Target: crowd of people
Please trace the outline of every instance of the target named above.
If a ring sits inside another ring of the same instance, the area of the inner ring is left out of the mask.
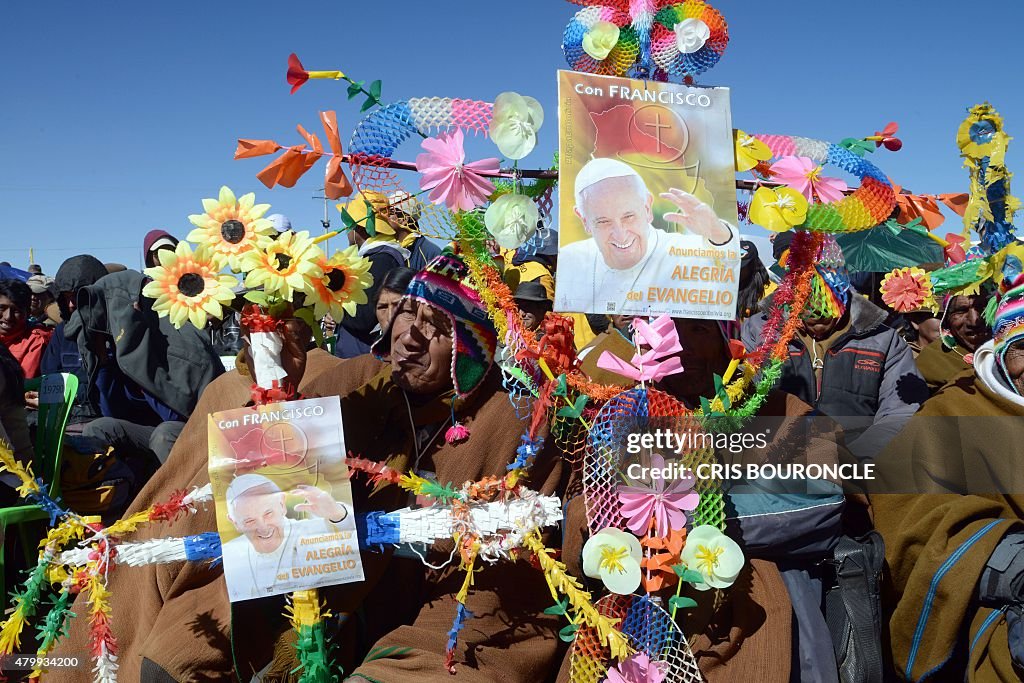
[[[927,420],[928,416],[1020,416],[1024,411],[1024,332],[1009,323],[1024,291],[1018,286],[946,297],[939,310],[897,315],[873,291],[856,291],[836,243],[826,238],[815,285],[829,305],[809,306],[788,349],[778,385],[765,401],[760,415],[790,420],[766,450],[785,447],[798,417],[832,418],[836,436],[803,446],[814,461],[899,462],[905,476],[930,483],[924,494],[832,495],[819,505],[786,511],[786,517],[738,512],[739,535],[749,540],[743,589],[686,619],[694,654],[707,680],[838,681],[841,661],[824,605],[835,577],[828,572],[842,538],[863,538],[875,527],[885,542],[889,570],[880,604],[890,626],[879,633],[886,668],[910,680],[938,671],[980,671],[997,678],[1024,664],[1024,538],[1019,497],[958,484],[975,473],[963,463],[983,463],[1012,480],[1004,457],[1013,433],[994,439],[975,423]],[[207,415],[249,404],[253,373],[249,331],[238,316],[179,330],[153,312],[141,292],[146,275],[81,254],[62,262],[55,275],[0,282],[0,437],[28,461],[39,396],[24,383],[51,373],[72,373],[80,382],[67,427],[70,449],[110,456],[123,465],[125,490],[82,512],[111,520],[207,482]],[[283,326],[282,366],[303,397],[340,396],[347,449],[399,468],[457,484],[502,475],[521,446],[521,427],[496,367],[504,348],[459,256],[382,215],[371,236],[356,217],[350,238],[369,263],[374,283],[353,316],[318,321],[327,343],[317,348],[314,329],[296,317]],[[293,666],[281,599],[229,603],[221,569],[198,563],[175,563],[114,572],[108,578],[123,671],[129,680],[172,681],[284,676]],[[368,680],[450,680],[444,653],[460,574],[389,552],[363,554],[366,581],[321,591],[333,617],[329,625],[344,671]],[[521,561],[481,574],[472,591],[462,677],[472,681],[566,681],[568,661],[546,585]],[[789,251],[788,238],[775,239],[776,263],[762,264],[752,243],[744,240],[737,312],[734,321],[675,320],[683,372],[658,381],[657,387],[688,408],[698,408],[735,356],[735,342],[757,349]],[[528,249],[492,251],[530,334],[543,334],[558,274],[556,231]],[[551,439],[536,456],[529,485],[566,501],[561,560],[584,582],[580,553],[588,531],[576,473]],[[629,361],[639,344],[630,317],[571,314],[580,366],[595,383],[631,385],[596,363],[605,351]],[[353,479],[356,511],[391,510],[405,503],[396,490],[377,491]],[[179,241],[168,232],[153,230],[144,239],[143,262],[150,268]],[[217,528],[212,508],[177,522],[171,531],[179,537]],[[86,631],[73,628],[56,653],[86,653]],[[999,303],[995,337],[983,314],[995,296]],[[439,437],[456,422],[467,430],[461,443]],[[389,199],[392,206],[413,216],[415,202]],[[4,505],[17,499],[12,486],[3,486]],[[383,655],[364,662],[367,651],[391,646]],[[275,216],[275,230],[290,230],[288,218]]]

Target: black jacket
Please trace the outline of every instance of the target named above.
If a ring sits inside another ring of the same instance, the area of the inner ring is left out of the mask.
[[[895,330],[885,326],[886,313],[860,295],[852,294],[850,307],[851,327],[824,354],[820,391],[811,358],[804,344],[796,337],[789,343],[789,356],[783,366],[782,376],[778,389],[794,395],[842,425],[849,449],[862,458],[872,457],[897,433],[928,397],[927,387],[914,362],[911,350]],[[762,313],[744,321],[742,339],[748,350],[759,346],[771,301],[770,297],[763,302]]]
[[[191,415],[201,393],[209,383],[224,371],[206,333],[188,324],[176,330],[167,317],[159,317],[151,308],[153,301],[141,294],[145,279],[141,272],[127,270],[105,276],[94,284],[79,291],[76,310],[65,327],[65,336],[76,341],[82,357],[83,368],[92,386],[100,362],[89,347],[89,333],[95,330],[112,337],[113,358],[122,374],[143,390],[182,416]]]

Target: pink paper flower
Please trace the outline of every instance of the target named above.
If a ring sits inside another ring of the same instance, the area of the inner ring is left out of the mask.
[[[655,534],[659,537],[667,537],[672,529],[680,529],[685,526],[687,518],[685,512],[694,510],[699,503],[700,495],[692,490],[696,481],[691,477],[674,480],[666,489],[665,479],[653,478],[653,487],[639,486],[619,486],[618,491],[620,506],[620,512],[627,521],[627,528],[638,536],[646,536],[653,520],[655,527]],[[651,460],[652,469],[661,470],[665,468],[665,460],[661,455],[653,454]]]
[[[805,157],[789,156],[777,161],[769,168],[774,179],[801,193],[809,201],[813,201],[815,196],[823,203],[834,203],[843,198],[843,194],[848,188],[847,183],[840,179],[822,176],[822,167],[815,164],[813,160]]]
[[[667,662],[652,662],[646,653],[640,651],[631,657],[619,663],[617,667],[609,670],[605,683],[663,683],[666,675]]]
[[[498,159],[490,158],[465,164],[464,137],[460,128],[450,132],[442,133],[435,138],[428,138],[421,143],[426,152],[416,157],[416,170],[421,173],[420,186],[421,190],[430,190],[429,199],[436,204],[443,204],[453,211],[470,211],[484,204],[495,189],[493,184],[482,176],[481,172],[496,173],[500,168]]]
[[[639,382],[655,382],[667,376],[684,371],[680,360],[676,354],[683,350],[673,320],[668,315],[660,317],[649,325],[640,318],[635,319],[633,325],[638,346],[649,348],[648,350],[637,354],[628,363],[608,351],[603,352],[597,363],[598,367]]]

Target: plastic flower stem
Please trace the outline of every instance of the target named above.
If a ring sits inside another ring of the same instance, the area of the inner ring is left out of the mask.
[[[538,358],[538,363],[542,370],[550,381],[557,381],[547,364],[544,358]],[[578,418],[582,425],[589,431],[591,428],[582,415]],[[567,396],[563,396],[562,398],[566,405],[566,406],[574,408],[575,406],[569,401]]]
[[[672,601],[671,613],[670,615],[673,622],[675,622],[677,610],[678,601]],[[680,577],[677,582],[677,587],[675,593],[675,597],[677,598],[681,596],[681,591],[683,583],[682,579]]]

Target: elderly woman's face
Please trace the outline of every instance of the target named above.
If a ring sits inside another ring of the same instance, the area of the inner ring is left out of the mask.
[[[391,324],[391,345],[390,358],[395,382],[402,388],[413,393],[427,394],[445,391],[453,386],[451,372],[453,349],[453,334],[450,318],[436,308],[405,298],[398,306]]]
[[[1024,395],[1024,341],[1017,341],[1010,345],[1004,356],[1004,367],[1009,379],[1013,384],[1017,392]]]
[[[378,322],[382,330],[386,331],[402,298],[403,293],[387,289],[382,289],[379,293],[378,300],[375,309],[375,314]]]

